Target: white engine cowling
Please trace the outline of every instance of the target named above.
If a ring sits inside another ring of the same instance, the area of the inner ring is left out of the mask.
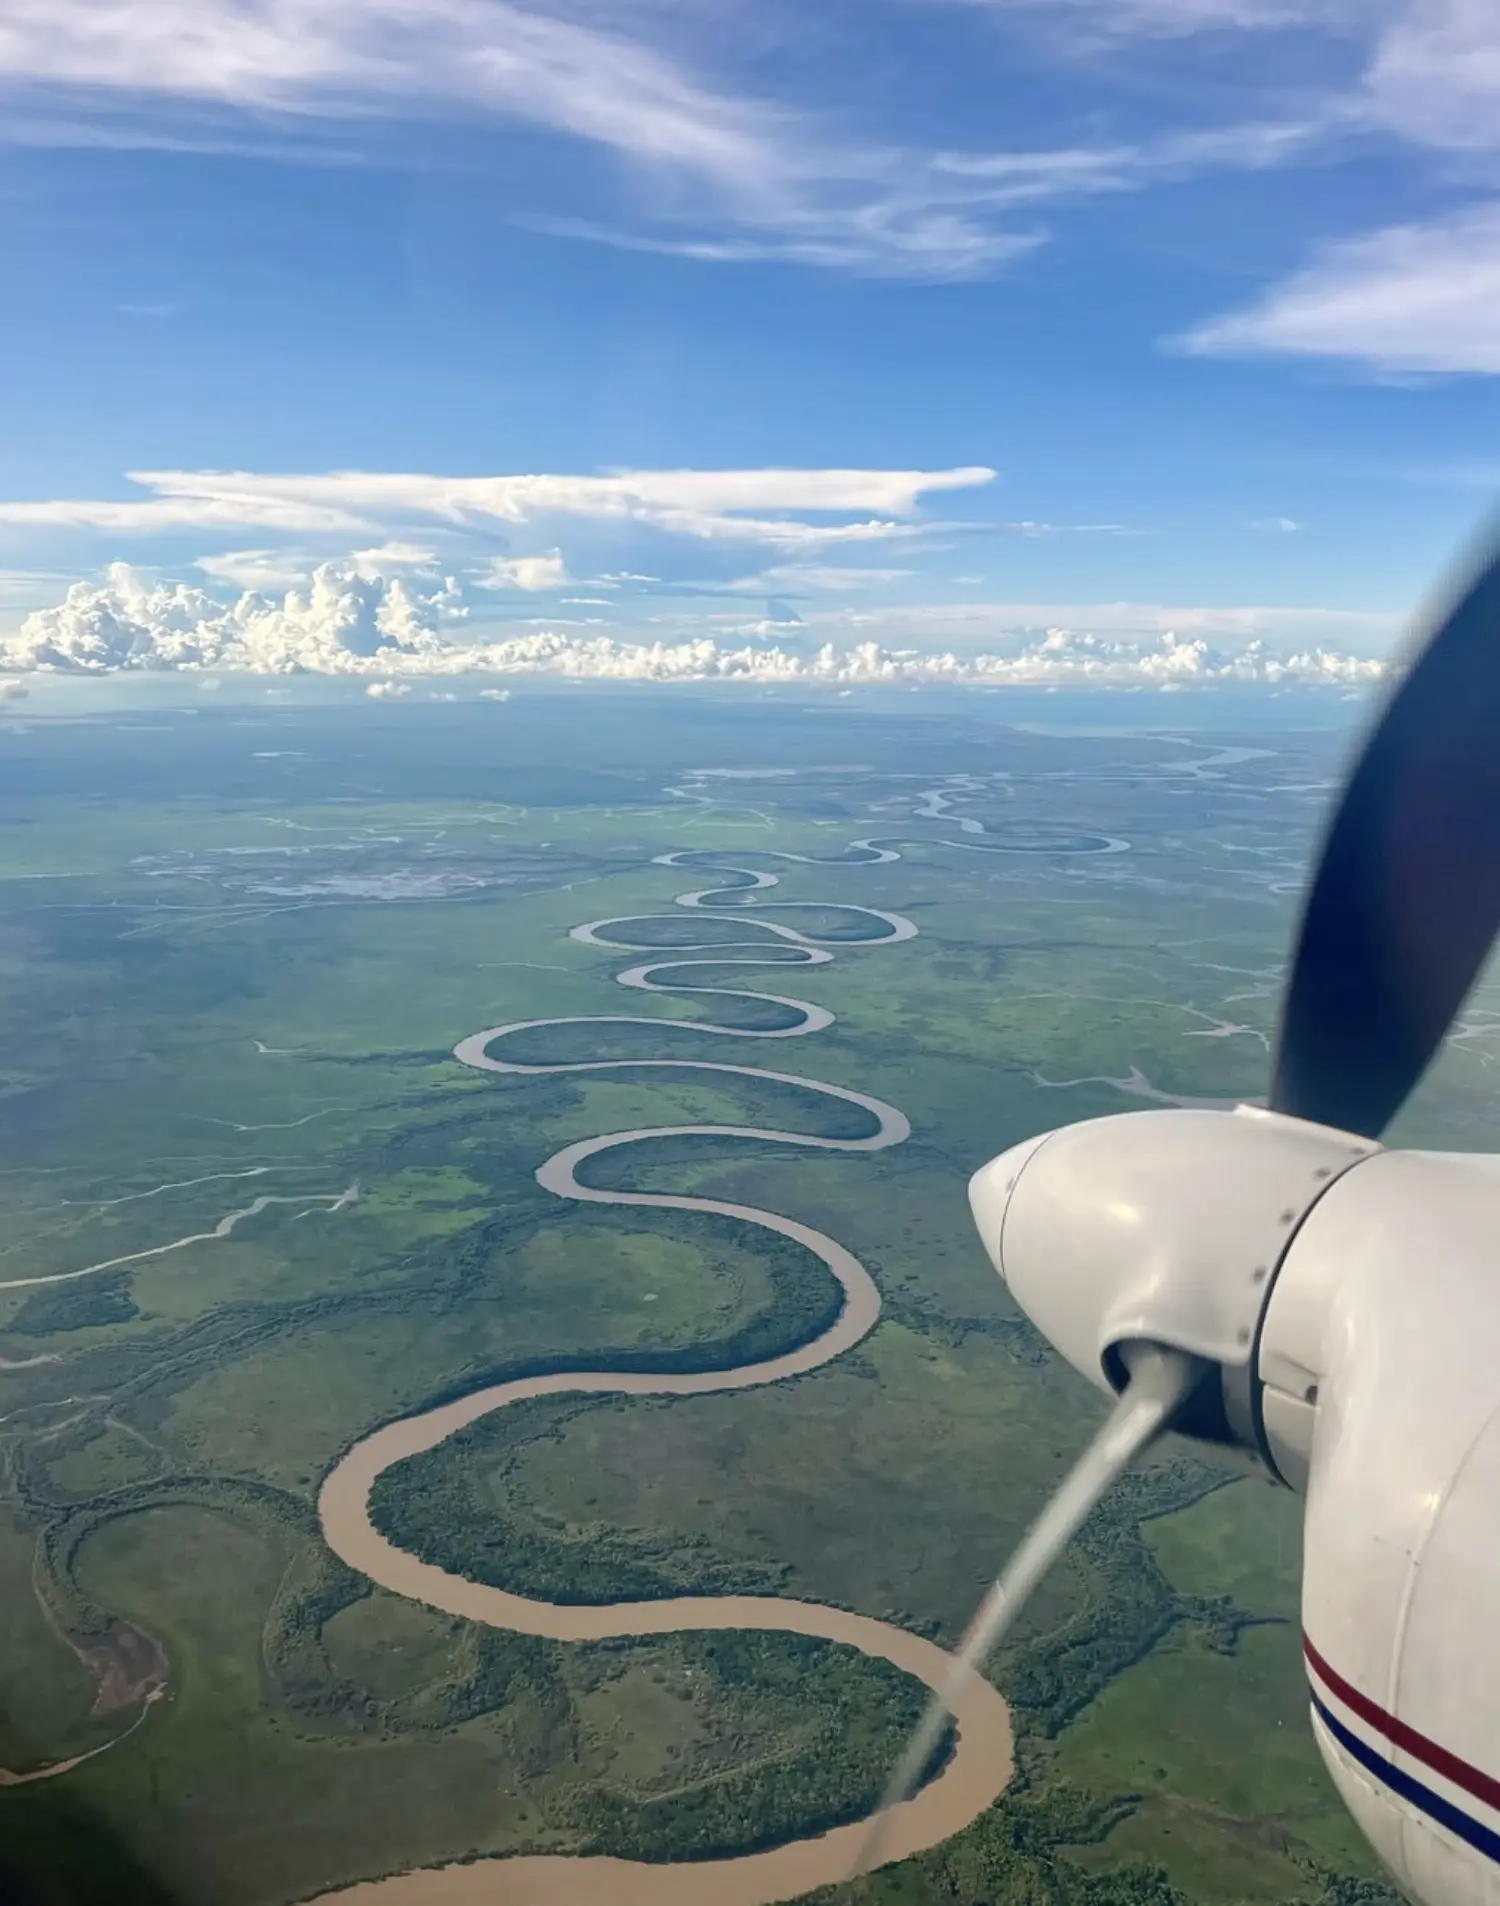
[[[1021,1307],[1083,1375],[1110,1391],[1124,1380],[1118,1347],[1136,1338],[1168,1343],[1219,1365],[1219,1390],[1188,1429],[1243,1451],[1306,1496],[1303,1622],[1315,1735],[1334,1781],[1362,1829],[1405,1892],[1425,1906],[1500,1906],[1500,1646],[1490,1625],[1500,1611],[1500,1157],[1386,1152],[1367,1141],[1267,1113],[1135,1113],[1083,1123],[1020,1145],[976,1173],[970,1196],[984,1244]]]
[[[1151,1340],[1190,1352],[1220,1367],[1232,1432],[1215,1440],[1251,1441],[1247,1408],[1255,1331],[1278,1267],[1298,1226],[1335,1178],[1378,1148],[1353,1136],[1247,1108],[1232,1115],[1209,1111],[1141,1112],[1082,1122],[1025,1142],[985,1166],[971,1181],[970,1198],[983,1242],[1019,1305],[1073,1366],[1105,1390],[1117,1391],[1123,1380],[1118,1347],[1133,1340]]]

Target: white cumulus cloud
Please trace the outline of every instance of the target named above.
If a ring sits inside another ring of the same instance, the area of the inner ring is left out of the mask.
[[[347,563],[320,565],[305,591],[289,590],[279,602],[253,590],[228,604],[189,584],[156,581],[125,564],[112,565],[102,585],[74,584],[60,605],[32,613],[0,653],[0,662],[13,671],[235,670],[274,675],[304,672],[368,678],[366,692],[378,700],[403,696],[414,680],[472,675],[635,681],[736,681],[815,684],[920,683],[1178,687],[1223,682],[1356,684],[1379,677],[1386,664],[1320,643],[1279,651],[1258,632],[1212,638],[1198,631],[1135,625],[1118,631],[1052,627],[1040,633],[995,628],[996,646],[945,649],[870,639],[852,614],[842,642],[813,632],[792,641],[784,625],[772,622],[671,639],[574,633],[557,625],[493,640],[464,639],[463,604],[451,582],[420,588],[401,578],[369,577]],[[1249,631],[1269,612],[1241,611],[1239,628]]]
[[[873,640],[893,648],[940,645],[962,653],[1006,651],[1020,634],[1048,627],[1091,630],[1097,637],[1150,646],[1169,634],[1200,638],[1217,652],[1264,642],[1273,652],[1314,651],[1384,652],[1399,633],[1401,618],[1388,612],[1273,605],[1212,606],[1124,601],[1081,603],[994,601],[948,601],[873,608],[808,609],[807,624],[831,641]]]
[[[74,583],[61,604],[29,614],[3,651],[9,667],[100,673],[137,668],[237,667],[264,673],[360,673],[386,655],[433,656],[445,647],[439,629],[464,615],[455,587],[447,582],[423,591],[400,580],[361,575],[352,564],[323,564],[315,570],[306,591],[289,590],[279,601],[250,590],[228,605],[193,585],[156,581],[128,564],[114,563],[101,586]]]

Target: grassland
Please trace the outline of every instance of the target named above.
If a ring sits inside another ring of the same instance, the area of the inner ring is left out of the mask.
[[[714,1122],[853,1134],[864,1115],[793,1087],[679,1072],[478,1077],[450,1059],[457,1038],[510,1020],[618,1013],[774,1027],[779,1009],[619,992],[612,978],[634,958],[567,938],[583,919],[672,913],[672,895],[716,876],[652,861],[682,847],[779,873],[765,915],[835,934],[865,930],[847,908],[900,910],[921,937],[800,967],[774,945],[744,983],[827,1005],[839,1023],[816,1038],[759,1044],[617,1026],[532,1033],[531,1057],[730,1057],[879,1094],[911,1116],[911,1142],[876,1158],[725,1141],[664,1141],[590,1162],[591,1183],[698,1193],[789,1212],[849,1244],[882,1287],[883,1322],[855,1353],[766,1392],[519,1410],[434,1454],[401,1513],[411,1543],[449,1539],[466,1567],[564,1598],[624,1593],[637,1570],[672,1589],[765,1583],[951,1635],[1098,1417],[1094,1401],[1017,1318],[969,1230],[963,1181],[993,1151],[1060,1118],[1129,1109],[1132,1067],[1163,1091],[1223,1098],[1261,1090],[1276,968],[1328,738],[1289,732],[1270,755],[1204,780],[1210,747],[1146,736],[1059,740],[949,715],[752,715],[570,702],[556,710],[276,710],[179,719],[169,744],[113,722],[27,729],[0,784],[0,970],[0,1451],[0,1767],[33,1771],[121,1733],[159,1647],[169,1690],[131,1737],[61,1779],[0,1790],[0,1863],[67,1879],[69,1898],[283,1906],[339,1881],[482,1851],[552,1846],[681,1855],[806,1830],[869,1802],[910,1697],[841,1650],[725,1649],[702,1639],[567,1650],[485,1633],[367,1589],[321,1547],[313,1502],[330,1462],[378,1422],[518,1369],[724,1360],[814,1329],[830,1298],[824,1269],[726,1222],[558,1205],[531,1175],[558,1146],[607,1129]],[[1296,1506],[1177,1456],[1121,1495],[1045,1592],[998,1671],[1021,1728],[1023,1778],[970,1836],[848,1896],[892,1906],[996,1898],[1312,1901],[1365,1867],[1307,1740],[1294,1638]],[[974,837],[912,814],[918,790],[959,769],[1009,775],[957,806],[1019,844],[1099,831],[1131,840],[1126,855],[969,852]],[[1408,1134],[1441,1144],[1472,1135],[1486,1075],[1472,1048],[1412,1111]],[[642,931],[665,948],[763,933],[682,910]],[[846,842],[868,834],[901,842],[899,863],[839,863]],[[794,770],[786,778],[719,782],[689,770],[754,763]],[[591,766],[566,770],[583,722]]]

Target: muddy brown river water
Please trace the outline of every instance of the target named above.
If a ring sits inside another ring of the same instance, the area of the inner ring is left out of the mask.
[[[910,1132],[902,1112],[867,1094],[789,1073],[721,1062],[673,1059],[524,1064],[498,1056],[508,1035],[558,1025],[653,1024],[666,1042],[683,1029],[731,1038],[801,1038],[832,1023],[828,1009],[786,995],[683,983],[687,968],[763,965],[769,947],[780,964],[827,964],[838,944],[747,910],[776,875],[721,866],[734,884],[679,895],[676,906],[743,920],[754,938],[664,947],[631,943],[628,919],[594,921],[572,930],[575,941],[658,956],[618,976],[633,990],[687,992],[773,1003],[798,1018],[776,1031],[627,1017],[518,1022],[473,1034],[455,1049],[458,1060],[482,1070],[536,1074],[667,1067],[760,1078],[859,1105],[875,1126],[865,1138],[833,1139],[783,1130],[715,1125],[639,1128],[582,1140],[555,1153],[536,1172],[540,1183],[557,1197],[594,1203],[713,1212],[781,1233],[817,1255],[843,1288],[844,1306],[828,1331],[780,1357],[735,1369],[692,1374],[563,1372],[496,1385],[382,1427],[354,1446],[327,1476],[318,1504],[325,1539],[344,1561],[387,1590],[464,1619],[559,1641],[589,1641],[695,1630],[770,1630],[817,1637],[890,1663],[936,1692],[951,1671],[952,1656],[919,1636],[859,1614],[790,1598],[743,1596],[692,1597],[592,1606],[550,1604],[455,1576],[395,1546],[371,1523],[368,1500],[376,1479],[391,1466],[439,1445],[478,1419],[530,1398],[558,1394],[703,1395],[770,1384],[817,1369],[861,1341],[879,1319],[880,1295],[865,1266],[840,1242],[792,1218],[760,1208],[694,1196],[602,1190],[578,1181],[578,1167],[601,1152],[666,1137],[742,1138],[819,1150],[877,1151],[902,1142]],[[713,1906],[767,1906],[848,1877],[867,1838],[864,1822],[736,1858],[665,1865],[596,1857],[502,1856],[365,1882],[322,1897],[356,1906]],[[1006,1785],[1012,1769],[1012,1734],[1007,1704],[988,1683],[975,1679],[957,1703],[955,1748],[938,1776],[890,1816],[880,1846],[881,1864],[936,1845],[974,1820]],[[899,943],[916,935],[914,923],[895,913],[844,907],[872,923],[863,945]],[[854,844],[872,865],[898,858],[889,848]],[[671,968],[673,983],[657,986],[653,974]]]

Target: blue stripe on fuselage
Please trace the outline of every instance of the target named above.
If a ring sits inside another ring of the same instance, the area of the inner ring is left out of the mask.
[[[1500,1864],[1500,1834],[1487,1827],[1395,1765],[1352,1732],[1332,1714],[1315,1690],[1310,1695],[1318,1716],[1342,1748],[1381,1783],[1438,1824],[1495,1863]]]

